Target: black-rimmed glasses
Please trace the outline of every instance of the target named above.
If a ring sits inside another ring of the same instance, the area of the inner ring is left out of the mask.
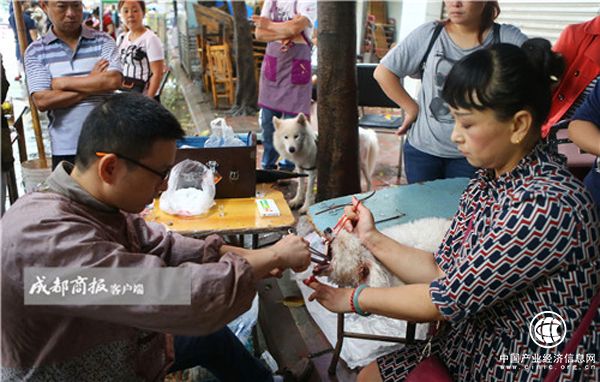
[[[171,168],[166,169],[168,170],[160,171],[156,170],[138,161],[123,155],[116,153],[111,153],[119,158],[125,160],[146,170],[160,177],[163,181],[168,179],[170,174]],[[105,152],[96,152],[97,157],[103,157],[110,154]]]

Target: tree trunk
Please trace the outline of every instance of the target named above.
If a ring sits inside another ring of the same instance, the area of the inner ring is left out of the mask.
[[[318,159],[318,187],[317,200],[321,201],[340,196],[360,192],[358,122],[356,71],[356,3],[347,1],[318,1],[318,8],[318,116],[319,126]]]
[[[257,106],[257,85],[255,76],[252,37],[249,20],[248,22],[245,2],[241,1],[232,1],[234,17],[234,34],[236,73],[237,77],[236,86],[235,103],[230,111],[232,115],[253,115],[258,111]]]

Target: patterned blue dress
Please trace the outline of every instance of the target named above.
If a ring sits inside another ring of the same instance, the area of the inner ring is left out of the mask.
[[[458,211],[435,257],[445,276],[430,283],[431,299],[446,319],[442,329],[432,340],[432,354],[442,360],[456,381],[539,381],[546,375],[586,313],[594,295],[600,291],[600,221],[592,200],[581,183],[572,176],[565,167],[562,158],[551,152],[548,146],[540,144],[510,172],[496,179],[490,170],[481,170],[462,195]],[[561,375],[563,381],[600,381],[600,314],[598,314]],[[556,347],[547,349],[536,344],[529,334],[530,321],[541,311],[552,311],[561,316],[566,324],[566,338]],[[402,381],[419,360],[423,345],[412,345],[377,359],[383,381]]]

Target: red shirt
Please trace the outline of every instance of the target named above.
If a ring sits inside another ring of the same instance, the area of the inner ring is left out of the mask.
[[[570,25],[566,27],[553,47],[554,51],[562,54],[565,59],[566,68],[561,81],[553,94],[552,104],[547,122],[542,128],[542,136],[546,136],[551,126],[559,122],[564,115],[591,81],[600,74],[600,38],[596,38],[600,33],[600,15],[587,22]]]
[[[110,14],[109,13],[105,13],[103,16],[103,31],[107,33],[108,33],[108,26],[113,24],[112,18]],[[114,40],[116,38],[114,30],[114,28],[112,33],[109,33]]]

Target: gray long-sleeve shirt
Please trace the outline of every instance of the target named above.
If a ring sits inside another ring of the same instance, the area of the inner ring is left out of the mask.
[[[12,206],[2,220],[2,380],[81,380],[82,376],[90,380],[160,380],[172,361],[173,348],[170,334],[185,335],[204,335],[215,331],[249,308],[255,293],[255,278],[248,261],[231,253],[219,256],[222,240],[216,235],[201,241],[168,232],[162,226],[146,223],[141,217],[114,209],[92,197],[69,174],[70,166],[58,166],[49,179],[47,190],[25,196]],[[141,305],[33,306],[24,304],[24,271],[25,267],[129,267],[138,268],[187,267],[191,275],[191,304],[174,306],[162,305]]]

